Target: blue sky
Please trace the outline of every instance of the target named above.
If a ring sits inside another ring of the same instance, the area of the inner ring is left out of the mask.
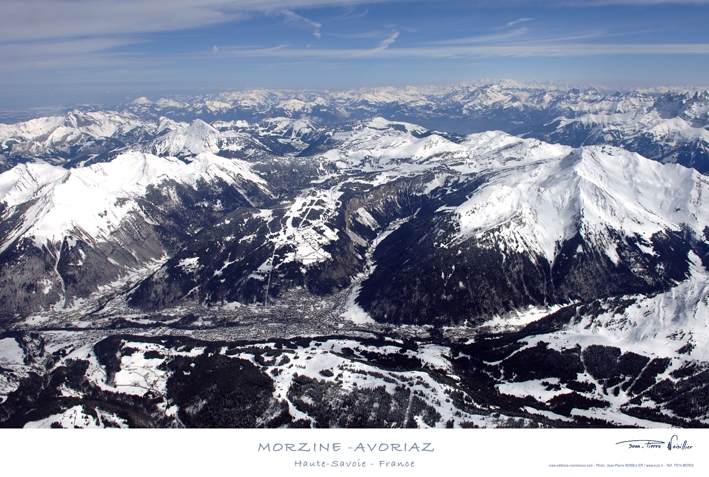
[[[3,0],[0,33],[0,108],[16,109],[50,104],[86,102],[120,103],[144,94],[150,97],[255,88],[322,89],[336,90],[355,87],[445,84],[483,79],[550,80],[615,87],[650,86],[709,86],[709,0],[490,0],[478,1],[222,0]]]

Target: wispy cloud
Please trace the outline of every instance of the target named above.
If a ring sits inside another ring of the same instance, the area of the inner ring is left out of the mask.
[[[260,55],[270,58],[287,57],[286,53],[277,54],[277,50],[294,49],[291,44],[283,44],[270,48],[265,48],[255,45],[241,47],[213,45],[209,50],[186,53],[170,53],[120,52],[113,49],[130,44],[122,39],[107,38],[103,39],[86,39],[55,41],[42,41],[27,43],[0,44],[0,69],[4,74],[1,79],[20,78],[17,74],[24,75],[33,75],[31,79],[51,79],[45,75],[35,76],[40,71],[68,71],[73,70],[76,75],[82,76],[84,71],[94,70],[99,73],[106,69],[124,68],[131,69],[138,76],[160,64],[178,64],[177,69],[189,69],[190,62],[208,59],[219,61],[224,58],[239,57],[252,57]]]
[[[346,12],[332,19],[347,20],[359,18],[367,14],[366,8],[358,13],[355,7],[359,5],[382,3],[408,3],[403,0],[172,0],[168,2],[159,0],[3,0],[0,18],[0,42],[14,42],[56,39],[135,35],[191,29],[249,18],[252,14],[279,11],[294,11],[323,7],[338,7],[347,8]],[[709,5],[709,0],[498,0],[484,5],[532,5],[555,6],[562,5],[583,7],[628,4],[646,6],[668,4]],[[532,19],[525,17],[509,22],[507,28]],[[475,9],[476,2],[470,6]]]
[[[115,64],[123,56],[118,54],[106,55],[100,52],[129,44],[131,40],[115,38],[104,38],[102,39],[74,39],[59,41],[42,41],[18,44],[0,44],[0,66],[4,72],[25,69],[58,68],[65,68],[94,65],[99,66],[110,63]]]
[[[358,12],[354,6],[349,7],[345,13],[336,16],[329,19],[329,21],[343,21],[348,20],[346,21],[357,20],[366,17],[369,11],[366,7],[361,11]]]
[[[399,36],[399,32],[398,31],[394,31],[387,39],[383,40],[380,44],[374,51],[382,51],[388,48],[388,46],[389,46],[394,43]]]
[[[365,31],[361,32],[353,33],[347,33],[329,32],[328,36],[350,40],[374,40],[379,39],[390,36],[391,30],[378,29],[378,30]]]
[[[507,23],[506,26],[509,27],[513,26],[517,24],[534,20],[533,18],[521,18]]]
[[[333,58],[337,59],[358,58],[366,56],[374,56],[385,59],[398,58],[470,58],[493,57],[532,57],[536,56],[551,57],[589,56],[602,55],[661,55],[674,54],[709,55],[709,43],[685,44],[595,44],[589,43],[567,44],[525,44],[503,45],[449,46],[435,46],[387,48],[397,38],[393,36],[374,49],[347,48],[333,49],[311,49],[284,47],[265,49],[251,49],[237,48],[229,49],[228,54],[235,57],[266,58]]]
[[[247,18],[254,13],[278,11],[291,11],[308,8],[340,6],[350,7],[357,4],[374,3],[387,0],[172,0],[168,2],[160,0],[3,0],[0,18],[0,42],[13,42],[63,38],[141,34],[180,30],[202,27]]]
[[[285,23],[288,24],[293,25],[299,28],[308,29],[313,29],[313,34],[316,38],[320,38],[321,36],[320,30],[322,26],[322,24],[309,19],[290,10],[281,10],[277,13],[279,13],[285,17]]]
[[[321,59],[350,59],[366,57],[375,57],[388,50],[390,46],[396,41],[400,34],[398,31],[393,31],[387,38],[383,40],[376,46],[372,48],[294,48],[289,45],[280,45],[274,48],[254,48],[234,47],[224,48],[220,50],[227,56],[249,58],[298,58],[302,59],[306,58]]]
[[[468,37],[443,40],[436,41],[431,43],[433,45],[455,45],[474,44],[498,42],[515,38],[518,38],[529,31],[527,28],[521,28],[510,32],[488,35],[483,35]]]
[[[102,65],[126,61],[132,57],[136,62],[146,57],[162,59],[168,56],[147,53],[119,54],[110,50],[137,43],[150,43],[160,33],[182,31],[247,20],[259,14],[277,14],[283,16],[286,23],[302,28],[311,29],[314,39],[310,46],[321,38],[321,24],[293,10],[321,7],[349,8],[364,3],[368,4],[392,0],[172,0],[168,2],[159,0],[3,0],[0,16],[0,64],[4,70],[38,69],[59,67],[68,68],[72,65]]]
[[[285,43],[270,47],[246,46],[213,46],[209,51],[167,55],[131,55],[120,53],[98,53],[103,49],[114,47],[122,43],[109,39],[97,43],[93,40],[83,40],[60,42],[39,42],[29,45],[0,45],[0,67],[6,70],[58,67],[62,68],[140,64],[149,65],[164,63],[211,59],[218,61],[240,58],[249,59],[273,60],[300,59],[344,61],[362,59],[429,59],[460,58],[467,59],[501,57],[577,57],[607,55],[709,55],[709,43],[678,44],[620,43],[605,44],[568,41],[569,37],[561,38],[557,41],[527,41],[505,44],[432,44],[413,47],[409,46],[393,47],[401,34],[394,30],[389,36],[371,48],[319,48],[297,47]]]

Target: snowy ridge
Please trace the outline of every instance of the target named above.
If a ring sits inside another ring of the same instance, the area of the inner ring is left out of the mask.
[[[429,133],[419,126],[409,123],[388,121],[382,118],[376,118],[370,122],[359,125],[351,131],[336,132],[332,137],[336,147],[321,156],[325,160],[341,163],[341,167],[366,172],[382,170],[406,172],[418,172],[443,165],[449,166],[462,174],[489,172],[545,160],[566,154],[570,151],[570,147],[550,144],[534,139],[521,139],[500,131],[493,131],[468,135],[458,143],[435,133]]]
[[[277,118],[268,118],[256,125],[258,133],[258,135],[270,135],[299,142],[304,137],[317,131],[319,129],[312,122],[305,119]]]
[[[471,157],[470,147],[466,144],[457,144],[446,138],[436,134],[421,136],[427,132],[424,128],[410,123],[387,121],[379,116],[368,122],[358,124],[350,131],[337,131],[331,137],[333,148],[317,158],[336,163],[341,169],[349,169],[353,172],[366,172],[386,170],[405,172],[412,171],[420,171],[426,168],[437,167],[439,164],[424,164],[431,161]],[[423,165],[423,169],[417,166],[411,167],[410,163]]]
[[[222,134],[204,121],[197,119],[188,126],[185,127],[177,124],[171,125],[171,130],[154,141],[151,146],[151,151],[155,154],[159,156],[196,155],[204,152],[215,153],[219,152],[219,144]],[[161,128],[164,129],[169,126],[161,124]]]
[[[491,177],[488,183],[475,195],[456,209],[459,219],[461,238],[473,236],[481,237],[493,231],[509,247],[516,247],[518,252],[534,252],[542,255],[552,262],[560,244],[580,231],[590,242],[607,242],[606,255],[618,261],[609,233],[616,231],[628,236],[642,237],[648,245],[653,234],[666,229],[679,230],[686,224],[700,237],[709,220],[704,197],[709,191],[709,181],[695,171],[680,166],[662,165],[621,149],[595,146],[572,151],[566,156],[553,158],[537,163],[529,163]]]
[[[62,116],[35,119],[12,125],[0,124],[0,153],[6,153],[8,157],[41,158],[52,163],[63,163],[77,155],[91,155],[102,150],[100,143],[116,139],[119,143],[133,137],[139,137],[144,133],[149,135],[155,133],[155,124],[151,121],[145,121],[128,112],[100,111],[84,111],[74,110]]]
[[[125,134],[131,130],[144,124],[138,117],[124,113],[110,112],[86,112],[75,110],[63,117],[59,116],[34,119],[13,125],[0,124],[0,142],[13,138],[28,140],[43,140],[47,146],[76,139],[80,134],[86,134],[92,137],[108,137],[118,134]]]
[[[228,160],[207,152],[197,155],[189,165],[172,157],[162,157],[136,152],[131,152],[118,156],[114,161],[68,170],[59,167],[40,164],[21,165],[0,175],[0,202],[5,203],[7,208],[2,216],[9,217],[17,206],[35,200],[25,214],[22,226],[4,241],[0,250],[4,250],[21,236],[32,237],[39,248],[48,243],[61,243],[63,238],[77,233],[91,240],[105,240],[121,226],[121,222],[131,213],[143,215],[134,199],[144,195],[148,187],[171,179],[194,188],[200,180],[209,182],[218,179],[236,187],[248,181],[265,188],[265,181],[253,172],[247,163],[237,160]]]
[[[654,140],[663,142],[669,145],[676,145],[684,141],[693,141],[700,140],[706,143],[709,139],[709,124],[705,110],[702,114],[694,108],[694,114],[678,116],[669,118],[660,111],[653,109],[649,110],[645,109],[625,113],[605,114],[590,114],[571,119],[561,118],[557,127],[562,128],[576,124],[580,124],[587,128],[597,128],[594,134],[600,138],[612,138],[614,134],[629,137],[640,135],[652,136]],[[701,105],[701,109],[709,108],[709,103]]]

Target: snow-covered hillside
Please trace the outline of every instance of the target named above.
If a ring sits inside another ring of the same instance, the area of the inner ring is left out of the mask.
[[[648,247],[654,234],[667,230],[690,230],[700,238],[709,222],[708,208],[704,198],[709,190],[709,181],[696,171],[675,165],[662,165],[618,148],[593,146],[570,151],[562,157],[535,163],[519,161],[506,165],[506,172],[492,178],[472,197],[455,209],[460,218],[461,239],[472,235],[480,237],[493,232],[498,241],[519,253],[537,253],[553,263],[560,246],[580,232],[586,242],[603,244],[604,253],[616,263],[619,259],[616,250],[615,237],[619,234],[634,238]]]
[[[161,231],[174,220],[174,215],[198,213],[201,217],[183,218],[178,235],[194,233],[204,219],[235,205],[251,205],[270,195],[265,181],[252,171],[250,165],[237,159],[226,159],[207,152],[199,153],[189,164],[171,157],[162,157],[136,152],[121,154],[110,162],[69,169],[46,164],[21,164],[0,175],[0,200],[4,227],[0,239],[0,256],[4,257],[0,277],[7,285],[3,289],[5,307],[14,305],[16,310],[35,308],[39,304],[47,305],[53,300],[64,306],[125,274],[149,266],[145,261],[160,260],[170,251],[170,242],[177,237],[161,237]],[[33,256],[45,265],[31,265]],[[202,194],[201,200],[191,196]],[[223,194],[225,188],[233,191]]]
[[[243,183],[249,182],[265,186],[265,181],[252,172],[248,164],[238,160],[228,160],[206,152],[198,154],[193,161],[187,164],[174,158],[153,156],[135,152],[121,155],[109,163],[95,164],[87,167],[66,170],[60,167],[38,164],[21,165],[0,176],[0,201],[6,204],[5,214],[12,215],[16,207],[32,201],[31,207],[24,212],[26,220],[5,239],[0,247],[0,253],[19,238],[31,237],[38,248],[61,241],[68,236],[96,241],[107,240],[112,233],[120,228],[123,220],[129,215],[142,213],[136,199],[144,197],[149,187],[158,187],[168,180],[196,188],[200,182],[212,183],[218,180],[231,187],[239,189]]]
[[[19,162],[46,162],[52,164],[80,164],[125,147],[127,144],[139,142],[155,134],[156,124],[152,121],[146,121],[128,112],[102,111],[89,111],[73,110],[62,116],[38,118],[15,124],[0,124],[0,170],[4,170]]]

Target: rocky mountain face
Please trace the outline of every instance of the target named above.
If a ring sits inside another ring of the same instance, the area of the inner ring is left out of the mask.
[[[681,151],[649,160],[624,141],[641,133],[669,150],[688,140],[705,141],[707,97],[698,94],[605,96],[595,90],[566,90],[500,84],[476,88],[376,90],[325,95],[261,91],[187,100],[136,101],[119,112],[74,111],[64,116],[0,126],[5,171],[0,176],[0,422],[7,426],[67,426],[69,413],[89,426],[292,427],[641,426],[706,426],[709,422],[707,394],[709,291],[709,184],[696,153],[692,169],[682,165]],[[527,115],[523,137],[500,131],[442,132],[412,123],[367,116],[397,103],[397,114],[420,114],[432,121],[459,107],[448,119],[495,116],[500,123]]]
[[[228,160],[203,152],[187,165],[174,158],[163,158],[135,152],[121,155],[111,162],[69,169],[43,164],[22,164],[2,175],[3,201],[3,232],[0,250],[0,286],[4,314],[26,314],[53,306],[63,308],[94,293],[104,286],[135,271],[145,270],[147,265],[177,251],[184,240],[222,216],[222,210],[254,205],[270,196],[263,180],[251,172],[248,165],[238,160]]]

